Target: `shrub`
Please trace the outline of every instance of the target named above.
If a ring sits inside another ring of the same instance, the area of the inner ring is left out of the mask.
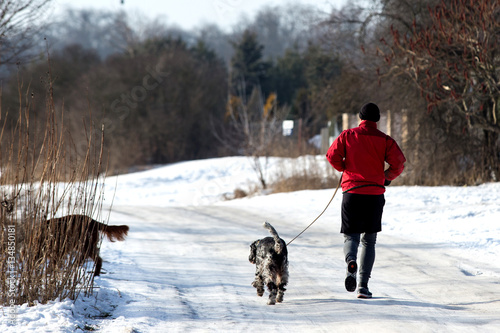
[[[70,214],[83,214],[98,218],[102,207],[103,161],[103,132],[92,131],[90,124],[83,124],[87,140],[83,144],[87,147],[84,156],[77,156],[77,143],[72,141],[70,133],[64,127],[63,110],[57,111],[52,98],[52,86],[48,83],[47,90],[45,114],[30,120],[30,112],[34,98],[23,98],[22,84],[19,84],[19,107],[17,119],[4,115],[3,130],[8,121],[13,121],[12,131],[0,131],[0,185],[1,195],[0,220],[1,225],[0,266],[0,303],[4,305],[44,303],[53,299],[76,298],[80,292],[92,293],[93,275],[82,265],[78,251],[82,250],[81,234],[83,229],[65,233],[62,237],[53,237],[57,230],[52,229],[46,221],[52,217]],[[48,82],[52,82],[49,69]]]
[[[271,182],[270,187],[272,189],[272,193],[297,191],[311,189],[320,189],[335,188],[338,182],[338,178],[333,169],[328,163],[324,156],[313,156],[307,155],[292,159],[283,159],[273,181]]]

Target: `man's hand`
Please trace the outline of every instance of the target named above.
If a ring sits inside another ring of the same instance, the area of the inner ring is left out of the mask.
[[[384,186],[389,186],[391,183],[391,181],[386,179],[384,183]]]

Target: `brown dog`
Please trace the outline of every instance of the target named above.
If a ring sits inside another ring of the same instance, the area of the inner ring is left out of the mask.
[[[99,255],[99,250],[98,246],[100,242],[99,232],[104,233],[111,242],[118,241],[124,241],[129,229],[128,225],[111,226],[104,224],[84,215],[68,215],[66,216],[47,220],[47,225],[50,237],[47,238],[52,253],[56,253],[57,258],[51,258],[57,262],[71,252],[76,256],[75,260],[81,266],[87,258],[92,259],[95,263],[94,276],[99,276],[102,265],[102,259]]]

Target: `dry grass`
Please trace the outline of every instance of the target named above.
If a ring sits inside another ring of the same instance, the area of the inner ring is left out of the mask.
[[[339,181],[340,174],[333,169],[324,156],[310,155],[307,155],[294,158],[283,158],[279,166],[277,171],[271,172],[266,166],[265,173],[270,174],[268,185],[265,190],[261,184],[249,184],[247,191],[237,187],[232,194],[223,196],[225,200],[230,200],[242,198],[260,193],[266,193],[266,194],[297,191],[335,188]]]
[[[338,177],[334,172],[333,168],[329,165],[326,159],[322,156],[305,155],[294,159],[284,159],[279,171],[270,185],[271,193],[290,192],[304,190],[324,189],[337,187]]]
[[[74,213],[88,215],[98,219],[102,208],[103,158],[103,133],[93,132],[83,125],[87,139],[87,150],[85,154],[78,156],[76,148],[64,126],[62,111],[57,112],[53,101],[51,88],[49,84],[44,117],[30,118],[32,105],[29,98],[23,98],[21,87],[19,93],[19,110],[15,126],[8,130],[6,125],[11,119],[4,116],[3,127],[0,133],[0,186],[1,194],[0,221],[1,225],[0,266],[0,303],[4,305],[45,303],[50,300],[68,298],[76,298],[80,292],[92,293],[93,275],[83,266],[78,253],[82,248],[81,236],[84,230],[75,230],[55,238],[59,231],[45,221],[50,218]],[[43,118],[44,124],[36,123]]]
[[[272,184],[272,193],[286,192],[290,192],[304,190],[326,189],[331,188],[335,188],[337,184],[338,180],[334,178],[325,178],[312,175],[302,174],[303,175],[299,174],[278,180]]]

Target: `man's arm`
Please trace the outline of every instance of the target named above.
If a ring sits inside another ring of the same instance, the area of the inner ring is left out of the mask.
[[[402,173],[404,169],[404,163],[407,161],[403,153],[397,144],[395,140],[389,137],[387,142],[386,153],[386,161],[389,165],[389,168],[385,172],[385,176],[386,180],[391,181],[398,177]]]
[[[344,171],[345,167],[345,160],[344,162],[345,154],[345,150],[344,141],[342,133],[335,140],[330,147],[327,152],[326,157],[329,162],[336,170],[340,172]]]

